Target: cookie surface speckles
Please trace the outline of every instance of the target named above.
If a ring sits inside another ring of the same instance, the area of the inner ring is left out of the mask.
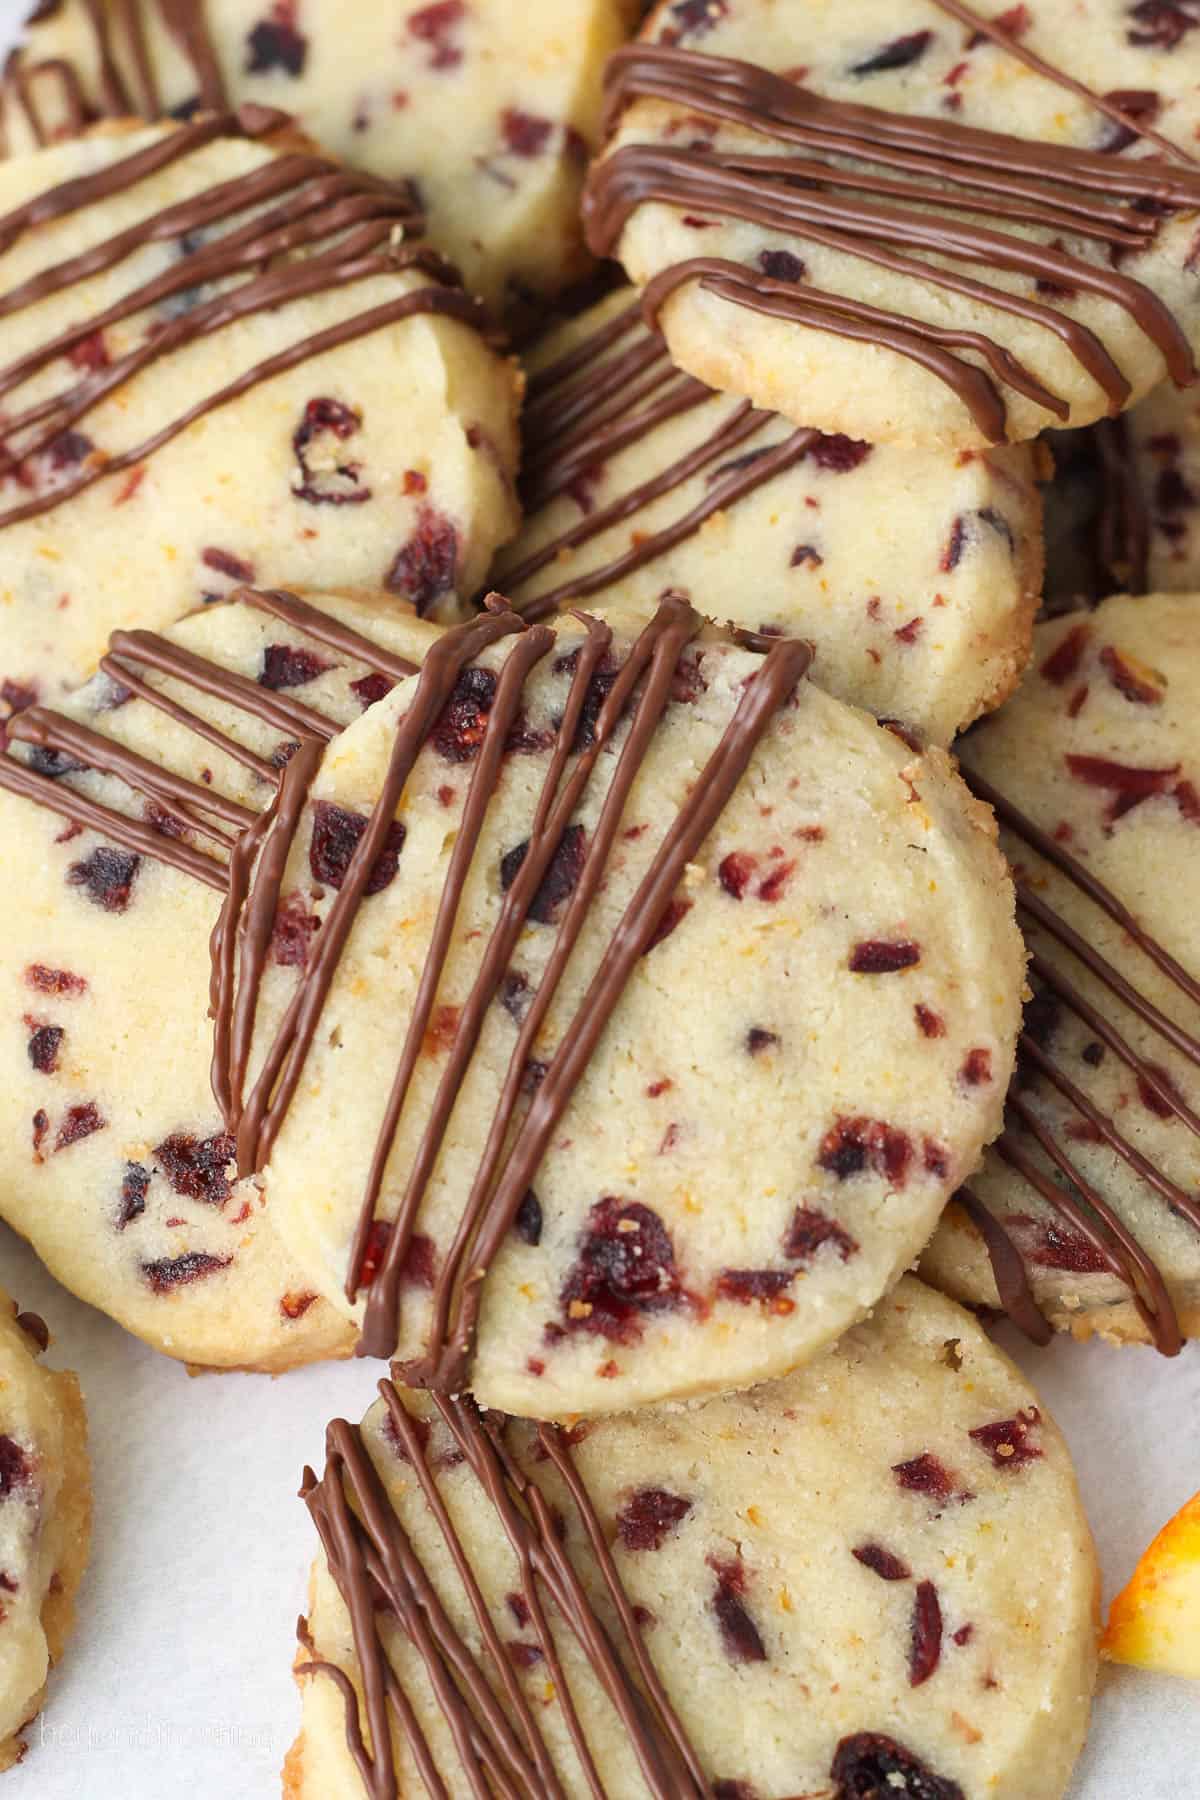
[[[553,1457],[526,1424],[505,1424],[500,1443],[548,1508],[544,1536],[531,1532],[542,1579],[526,1584],[514,1546],[474,1470],[483,1432],[456,1437],[423,1397],[401,1392],[394,1404],[412,1409],[408,1443],[387,1404],[375,1406],[358,1434],[330,1433],[331,1466],[309,1504],[327,1527],[342,1476],[336,1447],[350,1444],[376,1473],[378,1537],[351,1520],[349,1542],[399,1547],[402,1531],[437,1598],[425,1618],[440,1648],[461,1639],[470,1671],[485,1671],[517,1756],[516,1791],[548,1791],[530,1767],[516,1712],[422,1487],[438,1496],[477,1584],[486,1620],[567,1800],[591,1794],[560,1703],[569,1693],[605,1795],[691,1797],[704,1790],[687,1775],[651,1784],[628,1722],[601,1691],[594,1664],[550,1596],[557,1554],[569,1561],[630,1674],[637,1640],[678,1728],[665,1728],[661,1701],[635,1710],[650,1755],[677,1756],[681,1742],[722,1798],[920,1796],[922,1800],[1061,1800],[1083,1735],[1095,1667],[1096,1564],[1064,1443],[1027,1382],[963,1312],[909,1279],[813,1367],[738,1397],[596,1421],[553,1436]],[[302,1648],[303,1735],[288,1759],[288,1800],[357,1800],[367,1789],[347,1750],[347,1701],[360,1708],[365,1666],[394,1670],[432,1760],[454,1800],[473,1791],[419,1654],[391,1609],[363,1607],[364,1634],[357,1644],[343,1596],[349,1557],[317,1560]],[[557,1459],[577,1476],[633,1620],[627,1636]],[[425,1791],[407,1735],[391,1708],[394,1782],[375,1772],[374,1793],[415,1796]],[[543,1602],[558,1668],[550,1668],[530,1598]],[[408,1581],[397,1578],[401,1620],[414,1616]],[[491,1757],[501,1734],[493,1724],[481,1732]],[[347,1493],[362,1492],[347,1464]]]

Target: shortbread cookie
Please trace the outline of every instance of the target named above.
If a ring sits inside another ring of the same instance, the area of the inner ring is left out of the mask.
[[[925,754],[802,679],[808,648],[793,640],[739,647],[672,596],[647,626],[569,617],[527,628],[505,611],[447,633],[408,682],[331,745],[318,774],[294,761],[281,784],[283,807],[243,901],[235,894],[222,924],[216,1070],[242,1170],[262,1169],[276,1224],[318,1291],[362,1323],[365,1352],[404,1357],[411,1377],[527,1416],[556,1417],[747,1385],[795,1367],[862,1315],[909,1265],[1000,1119],[1024,964],[989,817],[973,805],[942,752]],[[312,949],[304,966],[263,955],[274,931],[307,918]]]
[[[814,678],[828,690],[881,715],[901,718],[941,743],[1007,695],[1024,667],[1041,579],[1041,509],[1031,452],[1024,447],[958,455],[881,447],[794,426],[673,370],[665,344],[643,326],[632,291],[624,287],[555,332],[527,359],[531,387],[523,421],[526,526],[496,565],[495,578],[526,618],[576,604],[619,605],[649,613],[665,587],[685,594],[704,614],[759,630],[807,636],[815,642]]]
[[[466,1401],[430,1402],[388,1384],[361,1428],[333,1424],[323,1480],[307,1473],[303,1490],[322,1541],[297,1663],[304,1704],[303,1732],[284,1773],[289,1800],[483,1793],[477,1769],[503,1769],[512,1794],[722,1800],[891,1800],[1059,1800],[1085,1732],[1095,1664],[1096,1561],[1064,1442],[1024,1378],[962,1311],[910,1279],[813,1367],[745,1396],[597,1421],[569,1430],[480,1417]]]
[[[64,0],[40,8],[24,49],[11,60],[0,93],[0,129],[17,151],[77,132],[86,121],[105,114],[190,115],[200,106],[218,110],[249,101],[283,108],[335,155],[378,176],[414,180],[429,212],[434,241],[459,264],[470,287],[506,309],[555,292],[588,266],[577,213],[583,175],[598,138],[603,61],[634,29],[637,0],[534,0],[533,6],[495,0],[407,0],[342,7],[312,0]]]
[[[0,678],[9,708],[28,697],[50,699],[91,673],[114,627],[159,627],[241,581],[368,586],[429,611],[480,585],[494,548],[515,529],[516,369],[491,344],[481,307],[453,284],[437,258],[402,241],[414,218],[404,191],[339,169],[285,130],[284,116],[253,107],[183,127],[109,130],[0,166],[0,458]]]
[[[1048,425],[1080,426],[1132,404],[1166,376],[1183,386],[1196,378],[1200,291],[1195,274],[1200,181],[1194,8],[1110,0],[1048,0],[1002,9],[992,0],[788,0],[663,0],[636,45],[614,56],[607,76],[612,145],[590,175],[586,199],[591,248],[617,254],[663,327],[675,361],[695,376],[803,423],[865,439],[962,448],[1031,438]]]
[[[1200,592],[1200,389],[1180,391],[1165,383],[1122,419],[1103,421],[1083,432],[1051,434],[1049,442],[1057,470],[1046,494],[1047,600],[1058,611],[1119,592]]]
[[[105,673],[54,711],[35,707],[13,720],[8,755],[0,757],[0,867],[6,901],[0,984],[6,1076],[0,1100],[0,1214],[24,1234],[61,1282],[160,1349],[191,1363],[279,1368],[347,1351],[353,1338],[336,1312],[321,1301],[277,1236],[257,1185],[238,1181],[210,1081],[209,938],[220,912],[232,846],[270,801],[288,755],[304,756],[383,693],[438,635],[433,625],[322,595],[320,614],[289,597],[262,596],[192,616],[160,639],[144,631],[119,637]],[[285,962],[306,954],[308,919],[282,918],[272,954]]]
[[[42,1367],[37,1360],[50,1341],[46,1325],[36,1314],[19,1312],[15,1303],[0,1291],[0,1594],[0,1769],[7,1769],[24,1756],[27,1746],[20,1735],[43,1705],[49,1669],[61,1656],[74,1622],[75,1598],[87,1563],[91,1520],[91,1484],[84,1405],[75,1375]]]
[[[1195,1032],[1200,983],[1200,934],[1194,898],[1200,875],[1200,670],[1196,655],[1197,597],[1178,595],[1111,599],[1094,613],[1069,615],[1038,628],[1033,671],[1013,701],[961,744],[963,768],[979,796],[995,803],[1018,880],[1018,915],[1029,940],[1034,997],[1026,1012],[1019,1066],[1003,1133],[965,1199],[968,1212],[951,1209],[922,1265],[930,1277],[967,1301],[1015,1304],[1036,1332],[1030,1298],[1058,1328],[1122,1340],[1153,1338],[1167,1352],[1200,1328],[1200,1205],[1196,1185],[1197,1140],[1200,1136],[1200,1041]]]

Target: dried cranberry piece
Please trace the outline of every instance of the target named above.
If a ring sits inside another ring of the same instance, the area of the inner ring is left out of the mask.
[[[229,1135],[215,1134],[203,1140],[190,1133],[176,1133],[167,1137],[154,1151],[156,1161],[177,1195],[218,1207],[228,1199],[231,1189],[227,1171],[236,1156],[236,1141]]]
[[[586,834],[583,826],[578,824],[567,828],[554,852],[541,883],[528,908],[527,919],[542,924],[555,924],[559,910],[575,889],[586,859]],[[500,876],[502,889],[507,892],[516,878],[528,852],[530,842],[526,840],[505,854],[501,861]]]
[[[915,1687],[923,1684],[933,1675],[940,1661],[943,1625],[939,1599],[934,1583],[925,1579],[919,1583],[915,1592],[910,1625],[910,1636],[908,1664],[910,1685]]]
[[[681,1293],[672,1240],[658,1214],[640,1203],[607,1196],[592,1205],[585,1233],[581,1235],[579,1256],[561,1290],[560,1300],[570,1329],[584,1330],[624,1344],[635,1341],[641,1333],[641,1314],[672,1309],[680,1303]]]
[[[946,1033],[946,1025],[944,1019],[935,1011],[923,1003],[917,1003],[914,1008],[914,1014],[920,1030],[926,1038],[933,1039],[944,1037]]]
[[[520,1641],[511,1641],[504,1647],[515,1667],[521,1670],[527,1670],[535,1666],[544,1659],[544,1653],[539,1645]]]
[[[731,852],[721,862],[718,869],[718,876],[722,889],[735,900],[741,900],[758,866],[757,858],[746,852]]]
[[[72,430],[67,430],[55,437],[46,448],[51,467],[55,472],[79,465],[94,451],[95,446],[92,440],[83,433]]]
[[[767,1661],[767,1652],[759,1631],[742,1601],[747,1586],[744,1567],[741,1560],[726,1562],[709,1559],[717,1578],[715,1590],[710,1604],[716,1616],[725,1653],[735,1664]]]
[[[969,1088],[976,1087],[989,1083],[992,1079],[992,1058],[990,1049],[975,1047],[968,1052],[959,1074],[960,1083]]]
[[[455,526],[442,514],[426,502],[418,510],[416,531],[397,553],[384,579],[384,585],[389,591],[404,596],[412,602],[418,615],[423,618],[438,598],[453,590],[458,574],[459,537]]]
[[[709,33],[728,13],[728,0],[677,0],[669,9],[669,17],[677,23],[663,28],[660,41],[665,45],[672,46],[680,44],[689,36],[699,36]]]
[[[389,1409],[386,1414],[383,1426],[383,1435],[400,1460],[411,1463],[409,1451]],[[424,1460],[432,1432],[431,1420],[409,1413],[407,1417],[420,1454]]]
[[[1137,1078],[1137,1088],[1139,1099],[1148,1110],[1160,1119],[1169,1119],[1179,1116],[1166,1096],[1172,1096],[1179,1104],[1184,1104],[1184,1097],[1162,1064],[1148,1062],[1146,1066],[1151,1075],[1155,1077],[1158,1087],[1166,1090],[1165,1096],[1140,1072]]]
[[[931,30],[922,30],[898,38],[883,47],[862,62],[851,67],[849,73],[857,77],[911,67],[924,55],[935,34]]]
[[[431,731],[430,741],[439,754],[448,762],[461,764],[475,760],[483,741],[488,718],[495,698],[498,677],[491,669],[471,667],[461,673],[450,696]]]
[[[294,1321],[304,1316],[320,1298],[315,1292],[306,1291],[298,1293],[285,1293],[280,1300],[280,1311],[285,1318]]]
[[[1114,796],[1104,814],[1105,826],[1110,827],[1149,797],[1166,792],[1180,770],[1179,764],[1163,768],[1139,768],[1118,763],[1105,757],[1067,753],[1065,760],[1071,775],[1084,784],[1110,791]]]
[[[310,868],[315,881],[340,890],[345,880],[356,849],[367,828],[368,819],[363,815],[329,802],[317,802],[314,806],[313,829],[309,855]],[[389,826],[383,847],[373,866],[364,890],[367,897],[385,891],[397,875],[400,854],[406,838],[406,828],[402,822],[393,821]]]
[[[254,582],[255,576],[255,569],[252,563],[218,547],[211,546],[202,550],[200,559],[203,564],[215,572],[222,574],[237,582],[246,583]]]
[[[605,659],[590,678],[581,709],[573,749],[579,751],[590,748],[596,741],[598,719],[604,703],[617,678],[618,670]],[[568,673],[573,675],[578,665],[579,653],[577,649],[557,659],[554,664],[554,673]]]
[[[8,1498],[16,1488],[26,1485],[30,1482],[33,1471],[29,1457],[13,1438],[6,1434],[0,1436],[0,1498]]]
[[[1100,653],[1100,663],[1107,671],[1111,684],[1125,699],[1134,704],[1149,705],[1161,704],[1165,696],[1164,689],[1135,666],[1129,658],[1113,646],[1104,646]]]
[[[1127,30],[1127,42],[1133,47],[1156,47],[1168,52],[1173,51],[1183,40],[1189,32],[1200,26],[1200,15],[1190,6],[1186,7],[1177,0],[1141,0],[1129,9],[1129,17],[1137,22],[1136,28]]]
[[[1006,1218],[1006,1225],[1020,1241],[1024,1253],[1029,1261],[1040,1266],[1075,1273],[1104,1272],[1108,1266],[1106,1258],[1082,1233],[1068,1229],[1055,1220],[1036,1220],[1031,1215],[1013,1214]]]
[[[816,568],[823,566],[825,560],[812,544],[801,544],[794,549],[790,557],[789,566],[793,568],[804,566]]]
[[[901,1558],[876,1543],[866,1543],[852,1549],[852,1556],[884,1580],[890,1582],[908,1579],[911,1575],[911,1568]]]
[[[925,1452],[914,1458],[893,1466],[892,1471],[900,1487],[906,1491],[919,1492],[943,1499],[949,1497],[954,1490],[955,1478],[940,1460],[931,1453]]]
[[[864,940],[854,946],[848,963],[851,972],[875,975],[899,972],[918,964],[921,959],[921,947],[913,940]]]
[[[437,1250],[433,1239],[424,1234],[417,1233],[411,1237],[401,1267],[401,1280],[408,1285],[432,1290],[435,1284],[437,1271]]]
[[[28,766],[35,772],[50,780],[58,780],[68,774],[82,772],[88,765],[64,751],[38,745],[31,749],[28,759]]]
[[[293,496],[310,504],[355,505],[364,503],[372,498],[372,489],[360,481],[361,463],[350,459],[338,460],[333,467],[309,467],[308,450],[317,437],[328,433],[341,443],[361,430],[362,414],[345,403],[323,395],[308,401],[300,424],[293,434],[293,450],[301,476],[300,484],[292,487]]]
[[[76,367],[91,373],[95,373],[111,366],[111,357],[101,329],[95,329],[78,340],[68,353],[68,360]]]
[[[7,709],[7,717],[35,705],[38,697],[38,690],[33,684],[6,679],[0,681],[0,701]]]
[[[693,903],[688,899],[675,898],[670,901],[650,939],[643,954],[648,954],[673,933],[692,908]]]
[[[1031,1440],[1030,1434],[1040,1421],[1039,1409],[1032,1406],[1019,1412],[1014,1418],[995,1422],[969,1431],[970,1438],[988,1452],[995,1467],[999,1469],[1010,1469],[1041,1458],[1044,1452]]]
[[[1103,96],[1106,101],[1117,107],[1144,130],[1153,126],[1161,110],[1161,98],[1154,90],[1113,90]],[[1104,134],[1097,147],[1101,152],[1111,154],[1118,153],[1139,140],[1143,132],[1115,121],[1107,121]]]
[[[533,1189],[528,1189],[522,1199],[515,1216],[514,1227],[519,1237],[529,1246],[536,1246],[540,1243],[543,1225],[543,1215],[540,1202]]]
[[[954,521],[950,536],[939,560],[939,570],[944,573],[953,571],[961,560],[965,546],[966,538],[965,520],[960,514]]]
[[[907,1134],[884,1121],[873,1120],[862,1116],[850,1117],[840,1116],[822,1141],[817,1160],[820,1167],[844,1180],[869,1170],[883,1176],[898,1188],[905,1184],[912,1155],[912,1143]]]
[[[24,976],[26,985],[40,992],[58,995],[78,995],[86,992],[88,984],[86,979],[69,971],[54,968],[41,964],[31,964],[25,969]]]
[[[850,438],[842,433],[832,434],[818,433],[806,452],[820,468],[832,473],[845,473],[854,471],[871,455],[873,446],[868,443]]]
[[[770,279],[791,283],[799,283],[803,281],[807,272],[806,266],[802,259],[787,250],[765,250],[759,253],[758,262],[760,268]]]
[[[757,1056],[780,1043],[779,1035],[763,1027],[754,1026],[746,1033],[745,1046],[749,1055]]]
[[[105,1128],[107,1123],[94,1101],[76,1104],[67,1111],[57,1133],[54,1148],[58,1152]]]
[[[805,1263],[810,1262],[825,1243],[833,1244],[844,1262],[859,1251],[859,1244],[842,1226],[823,1212],[810,1206],[797,1206],[784,1238],[784,1254],[793,1259]]]
[[[165,1294],[180,1286],[187,1285],[210,1276],[231,1265],[232,1257],[222,1257],[200,1251],[191,1251],[174,1258],[164,1258],[143,1262],[141,1266],[142,1274],[156,1294]]]
[[[270,943],[270,958],[276,966],[306,968],[312,937],[319,927],[319,919],[309,912],[305,898],[298,890],[282,899],[277,911]]]
[[[958,1783],[936,1774],[918,1757],[892,1738],[881,1733],[863,1732],[842,1739],[837,1746],[830,1773],[837,1786],[833,1800],[967,1800]]]
[[[435,4],[427,5],[411,15],[407,23],[408,32],[412,37],[430,44],[433,50],[430,66],[435,69],[448,69],[462,62],[463,50],[448,41],[450,35],[466,16],[465,0],[436,0]]]
[[[758,1301],[768,1304],[779,1303],[794,1279],[794,1271],[761,1269],[723,1269],[717,1278],[716,1291],[719,1297],[733,1300],[745,1305]],[[794,1308],[789,1300],[784,1310],[790,1311]]]
[[[122,1182],[115,1229],[122,1231],[145,1211],[146,1197],[151,1177],[150,1172],[140,1163],[128,1162]]]
[[[506,107],[501,114],[501,131],[506,149],[516,155],[526,158],[532,158],[544,152],[554,127],[552,121],[513,107]]]
[[[28,1054],[31,1065],[35,1071],[48,1075],[57,1072],[59,1051],[65,1034],[63,1027],[34,1024],[28,1043]]]
[[[509,969],[501,984],[499,995],[500,1003],[517,1025],[521,1024],[526,1016],[533,995],[528,978],[523,972]]]
[[[1091,627],[1085,623],[1070,629],[1040,665],[1040,673],[1044,679],[1056,686],[1064,686],[1078,671],[1091,636]]]
[[[372,672],[350,683],[350,689],[362,703],[364,710],[377,703],[390,693],[395,684],[390,678],[379,672]]]
[[[32,1116],[32,1145],[34,1153],[34,1161],[39,1163],[45,1160],[40,1156],[41,1147],[44,1142],[49,1129],[49,1120],[48,1115],[44,1109],[38,1108]]]
[[[101,844],[85,859],[70,866],[66,878],[69,885],[83,889],[87,899],[109,913],[123,913],[131,902],[134,884],[143,859],[138,855]]]
[[[254,26],[247,36],[248,57],[245,72],[249,74],[263,73],[278,69],[292,77],[298,77],[304,69],[309,40],[297,30],[295,0],[276,0],[269,19]]]
[[[297,646],[274,644],[265,648],[257,684],[274,691],[306,685],[331,669],[332,665],[321,660],[310,650]]]
[[[895,629],[892,634],[896,640],[907,645],[911,645],[915,643],[920,635],[923,625],[922,617],[917,616],[910,620],[903,626]]]
[[[645,1488],[634,1493],[617,1514],[615,1522],[622,1545],[631,1552],[657,1551],[693,1508],[690,1500],[661,1488]]]

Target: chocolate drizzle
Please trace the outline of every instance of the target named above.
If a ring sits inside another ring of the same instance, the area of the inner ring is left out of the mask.
[[[175,868],[224,895],[237,845],[258,825],[259,814],[210,787],[171,773],[124,745],[53,709],[35,706],[16,714],[6,725],[7,740],[67,758],[63,774],[47,773],[38,763],[0,752],[0,786],[136,852]],[[324,744],[341,730],[337,722],[287,695],[273,692],[155,633],[115,633],[100,669],[116,685],[235,760],[272,787],[279,783],[279,769],[143,677],[149,669],[219,700],[305,744]],[[230,599],[285,621],[290,628],[394,681],[414,672],[415,667],[291,594],[241,588]],[[72,777],[89,771],[117,778],[136,796],[172,811],[189,833],[205,838],[212,848],[200,850],[96,799],[75,786]]]
[[[315,1522],[332,1576],[350,1613],[371,1748],[366,1747],[357,1694],[343,1670],[316,1657],[306,1623],[301,1620],[300,1640],[314,1656],[297,1671],[333,1679],[344,1701],[348,1749],[372,1800],[395,1800],[399,1793],[392,1737],[393,1722],[409,1749],[429,1796],[446,1796],[462,1782],[477,1800],[566,1800],[567,1789],[554,1763],[544,1731],[507,1654],[469,1556],[442,1494],[428,1450],[429,1424],[411,1416],[391,1381],[380,1382],[389,1430],[406,1458],[466,1596],[482,1647],[474,1653],[454,1624],[394,1509],[358,1429],[336,1420],[327,1433],[327,1466],[321,1481],[306,1468],[301,1493]],[[713,1800],[713,1789],[648,1654],[595,1509],[572,1461],[568,1440],[555,1426],[538,1428],[535,1453],[553,1464],[570,1498],[570,1513],[564,1520],[516,1458],[506,1439],[506,1419],[480,1413],[469,1400],[435,1396],[434,1406],[517,1560],[523,1604],[584,1780],[594,1800],[613,1794],[597,1767],[550,1625],[549,1602],[557,1629],[572,1637],[618,1716],[649,1793],[657,1800]],[[385,1632],[400,1632],[416,1652],[448,1730],[456,1762],[454,1773],[441,1770],[387,1651]],[[588,1557],[618,1628],[611,1632],[581,1579],[567,1544]]]
[[[614,54],[607,75],[609,129],[633,100],[650,97],[770,140],[771,153],[653,144],[625,144],[594,165],[583,202],[590,246],[600,256],[612,253],[632,212],[649,200],[718,218],[748,221],[1025,319],[1054,334],[1104,393],[1112,414],[1128,403],[1130,385],[1094,332],[1044,298],[1027,297],[961,272],[960,264],[1016,274],[1054,289],[1091,293],[1121,308],[1156,346],[1177,386],[1196,380],[1195,357],[1177,320],[1150,288],[1123,273],[1003,228],[1011,221],[1064,232],[1134,255],[1152,247],[1163,215],[1200,206],[1200,169],[1183,153],[1172,163],[1115,157],[976,130],[946,119],[893,113],[818,96],[753,64],[640,42]],[[652,321],[672,294],[690,281],[741,306],[835,335],[879,344],[931,370],[958,396],[983,436],[996,443],[1006,437],[1006,386],[1065,420],[1070,408],[1014,356],[983,333],[926,323],[841,294],[768,278],[756,270],[722,258],[694,257],[670,266],[646,284],[642,305]]]
[[[1161,1269],[1113,1208],[1071,1158],[1063,1134],[1052,1129],[1027,1100],[1028,1082],[1035,1077],[1050,1087],[1096,1141],[1103,1142],[1126,1167],[1175,1216],[1200,1232],[1200,1201],[1145,1155],[1064,1071],[1027,1025],[1019,1041],[1019,1072],[1009,1095],[1006,1128],[992,1151],[1086,1244],[1102,1268],[1126,1286],[1148,1333],[1161,1353],[1175,1355],[1183,1342],[1176,1309]],[[1200,1069],[1200,1039],[1182,1028],[1150,1000],[1047,902],[1042,885],[1015,872],[1019,915],[1033,943],[1030,968],[1037,989],[1082,1023],[1154,1098],[1158,1108],[1200,1139],[1200,1118],[1157,1067],[1139,1054],[1109,1017],[1086,997],[1069,977],[1063,956],[1074,958],[1125,1007],[1194,1066]],[[1200,1003],[1200,984],[1140,922],[1116,894],[978,773],[965,764],[961,772],[977,797],[993,808],[1003,828],[1049,864],[1120,928],[1127,943],[1152,963],[1192,1005]],[[1040,1326],[1021,1253],[1003,1224],[968,1190],[957,1195],[984,1237],[1003,1306],[1034,1341],[1045,1341],[1045,1320]],[[1058,1179],[1037,1161],[1034,1151],[1042,1152]]]
[[[524,618],[542,618],[566,601],[595,595],[659,558],[700,530],[704,523],[802,460],[819,434],[807,429],[793,430],[781,440],[735,455],[740,447],[780,421],[744,401],[723,418],[718,428],[682,457],[614,499],[503,572],[504,585]],[[674,369],[664,342],[645,326],[635,302],[533,378],[524,419],[526,454],[523,497],[530,512],[547,505],[608,458],[641,441],[670,420],[714,400],[713,390]],[[677,489],[708,468],[710,485],[702,500],[659,531],[636,535],[630,548],[617,558],[526,598],[521,592],[543,569]],[[633,341],[609,358],[605,353],[628,337]]]
[[[465,1385],[487,1273],[608,1022],[694,856],[734,791],[758,743],[805,673],[812,649],[794,640],[775,640],[745,686],[724,736],[696,780],[616,928],[523,1116],[526,1065],[610,862],[626,802],[669,702],[681,655],[703,622],[681,599],[666,597],[616,673],[583,749],[575,747],[592,681],[612,645],[608,627],[588,619],[534,815],[527,850],[501,905],[465,1003],[458,1011],[445,1069],[407,1170],[403,1193],[368,1290],[360,1353],[389,1357],[399,1339],[400,1285],[419,1212],[485,1018],[552,859],[608,748],[627,725],[543,974],[520,1027],[455,1235],[434,1282],[429,1350],[406,1378],[453,1394]],[[370,1170],[347,1272],[346,1297],[356,1299],[401,1115],[435,1002],[459,908],[528,677],[557,642],[549,629],[523,626],[518,615],[496,600],[491,614],[446,634],[427,655],[397,732],[380,794],[251,1091],[243,1095],[261,971],[284,868],[310,774],[293,764],[285,775],[254,880],[232,886],[214,943],[226,958],[235,935],[242,946],[238,982],[216,981],[216,1085],[243,1174],[265,1167],[300,1080],[341,956],[418,756],[461,675],[490,643],[518,634],[503,665],[484,730]]]
[[[247,172],[152,213],[112,237],[36,275],[0,296],[1,319],[127,261],[152,242],[177,241],[254,209],[250,216],[94,315],[84,316],[0,369],[0,399],[111,326],[191,290],[196,302],[171,317],[160,317],[141,341],[48,399],[6,412],[0,432],[0,477],[15,476],[30,490],[42,465],[104,399],[150,366],[248,318],[381,275],[411,274],[427,278],[422,284],[357,313],[348,301],[346,317],[275,352],[203,398],[141,442],[117,454],[93,448],[85,437],[78,470],[0,510],[0,528],[46,513],[103,479],[143,463],[192,423],[294,366],[420,313],[456,320],[498,342],[482,304],[462,291],[455,271],[429,248],[398,241],[423,229],[408,187],[340,169],[317,155],[285,152]],[[0,252],[40,224],[104,202],[225,135],[267,139],[289,123],[285,114],[248,106],[173,131],[119,160],[35,196],[0,219]],[[219,291],[203,298],[207,285],[219,283]]]

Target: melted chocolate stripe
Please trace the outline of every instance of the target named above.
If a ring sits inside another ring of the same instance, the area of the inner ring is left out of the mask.
[[[208,696],[226,702],[284,732],[312,736],[329,741],[339,734],[340,727],[332,720],[307,704],[265,687],[235,671],[209,661],[182,645],[145,630],[115,632],[110,639],[110,658],[115,662],[120,680],[120,665],[126,658],[182,681]]]
[[[231,738],[217,727],[142,680],[129,665],[110,653],[101,659],[99,669],[114,683],[127,689],[134,695],[162,712],[185,729],[194,733],[250,770],[262,780],[273,783],[277,780],[278,770],[269,762]]]
[[[229,597],[229,604],[242,603],[298,627],[304,634],[325,647],[363,663],[372,671],[386,676],[397,682],[418,672],[419,665],[392,653],[335,618],[286,591],[260,589],[244,586],[235,590]]]
[[[522,482],[522,497],[529,512],[545,506],[594,467],[637,442],[668,421],[708,402],[713,392],[688,376],[670,383],[651,404],[630,415],[628,408],[604,409],[603,416],[586,415],[574,432],[567,434],[557,455],[541,455],[542,444],[536,443],[530,457],[527,477]]]
[[[529,378],[527,391],[530,408],[536,407],[548,392],[566,383],[570,378],[587,369],[610,347],[639,324],[640,314],[637,302],[633,301],[627,308],[616,315],[581,344],[574,347]]]
[[[1046,1347],[1053,1339],[1053,1328],[1038,1307],[1028,1280],[1022,1255],[1007,1230],[969,1188],[961,1187],[953,1197],[978,1229],[988,1253],[1001,1307],[1029,1340],[1040,1347]]]

